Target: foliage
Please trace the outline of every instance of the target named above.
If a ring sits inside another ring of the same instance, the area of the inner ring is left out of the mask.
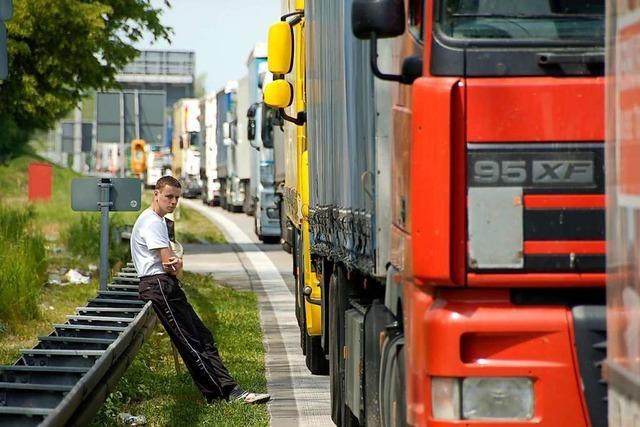
[[[97,263],[100,255],[100,214],[80,214],[79,220],[71,224],[64,234],[64,240],[67,248],[72,255],[79,257],[91,262]],[[120,261],[124,262],[129,256],[129,244],[120,240],[117,232],[124,227],[125,223],[119,215],[115,214],[110,214],[109,221],[110,234],[109,257],[109,263],[112,267]]]
[[[0,87],[0,160],[5,160],[22,151],[33,131],[40,129],[48,129],[77,105],[83,95],[95,89],[108,89],[116,86],[115,78],[117,71],[137,56],[137,50],[132,46],[147,33],[153,40],[168,39],[171,30],[160,23],[161,9],[154,8],[150,0],[14,0],[14,16],[8,23],[9,78]],[[170,0],[164,0],[165,7],[170,7]]]
[[[20,208],[9,208],[0,206],[0,248],[4,248],[0,253],[0,323],[3,327],[20,319],[35,319],[38,315],[38,299],[46,270],[44,238],[30,226],[34,218],[34,211],[32,207]]]
[[[179,206],[180,216],[176,223],[176,240],[182,244],[189,243],[199,243],[222,244],[227,242],[218,228],[202,214],[195,210],[184,206]]]

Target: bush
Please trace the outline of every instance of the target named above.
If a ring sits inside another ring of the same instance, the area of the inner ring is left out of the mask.
[[[22,319],[34,319],[39,315],[38,304],[38,298],[45,279],[47,265],[44,238],[31,225],[36,213],[31,206],[24,208],[9,208],[0,206],[0,261],[0,324],[9,324]]]
[[[86,261],[92,262],[98,264],[100,253],[100,214],[82,214],[79,221],[72,224],[65,233],[65,241],[67,248],[71,254],[79,257]],[[124,222],[117,215],[111,214],[109,222],[110,224],[110,239],[109,262],[111,267],[115,266],[118,262],[125,262],[129,255],[129,246],[127,242],[123,242],[115,238],[118,230],[124,226]]]

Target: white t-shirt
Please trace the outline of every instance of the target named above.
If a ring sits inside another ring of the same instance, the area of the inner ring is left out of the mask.
[[[159,253],[158,249],[171,247],[165,220],[150,208],[142,212],[139,216],[134,225],[131,237],[130,244],[132,257],[135,268],[139,276],[146,276],[165,273]]]

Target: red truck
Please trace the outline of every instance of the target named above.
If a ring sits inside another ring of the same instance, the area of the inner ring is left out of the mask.
[[[600,364],[606,358],[605,301],[604,46],[604,0],[557,0],[505,1],[483,0],[353,0],[352,18],[353,34],[370,42],[372,68],[379,78],[397,82],[393,95],[391,264],[385,291],[385,304],[397,317],[397,322],[385,332],[395,336],[397,362],[381,368],[380,388],[382,425],[451,426],[606,426],[606,387],[601,381]],[[394,69],[380,70],[376,63],[377,39],[396,37]]]

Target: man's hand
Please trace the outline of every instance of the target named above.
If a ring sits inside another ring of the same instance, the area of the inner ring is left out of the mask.
[[[164,262],[163,261],[162,266],[167,273],[172,275],[174,276],[180,272],[182,271],[182,261],[179,257],[171,256],[173,257],[169,257],[169,261],[168,262]]]
[[[172,256],[170,257],[169,257],[168,261],[162,263],[164,269],[167,273],[172,275],[176,275],[182,271],[183,263],[181,259],[177,257],[173,256]]]

